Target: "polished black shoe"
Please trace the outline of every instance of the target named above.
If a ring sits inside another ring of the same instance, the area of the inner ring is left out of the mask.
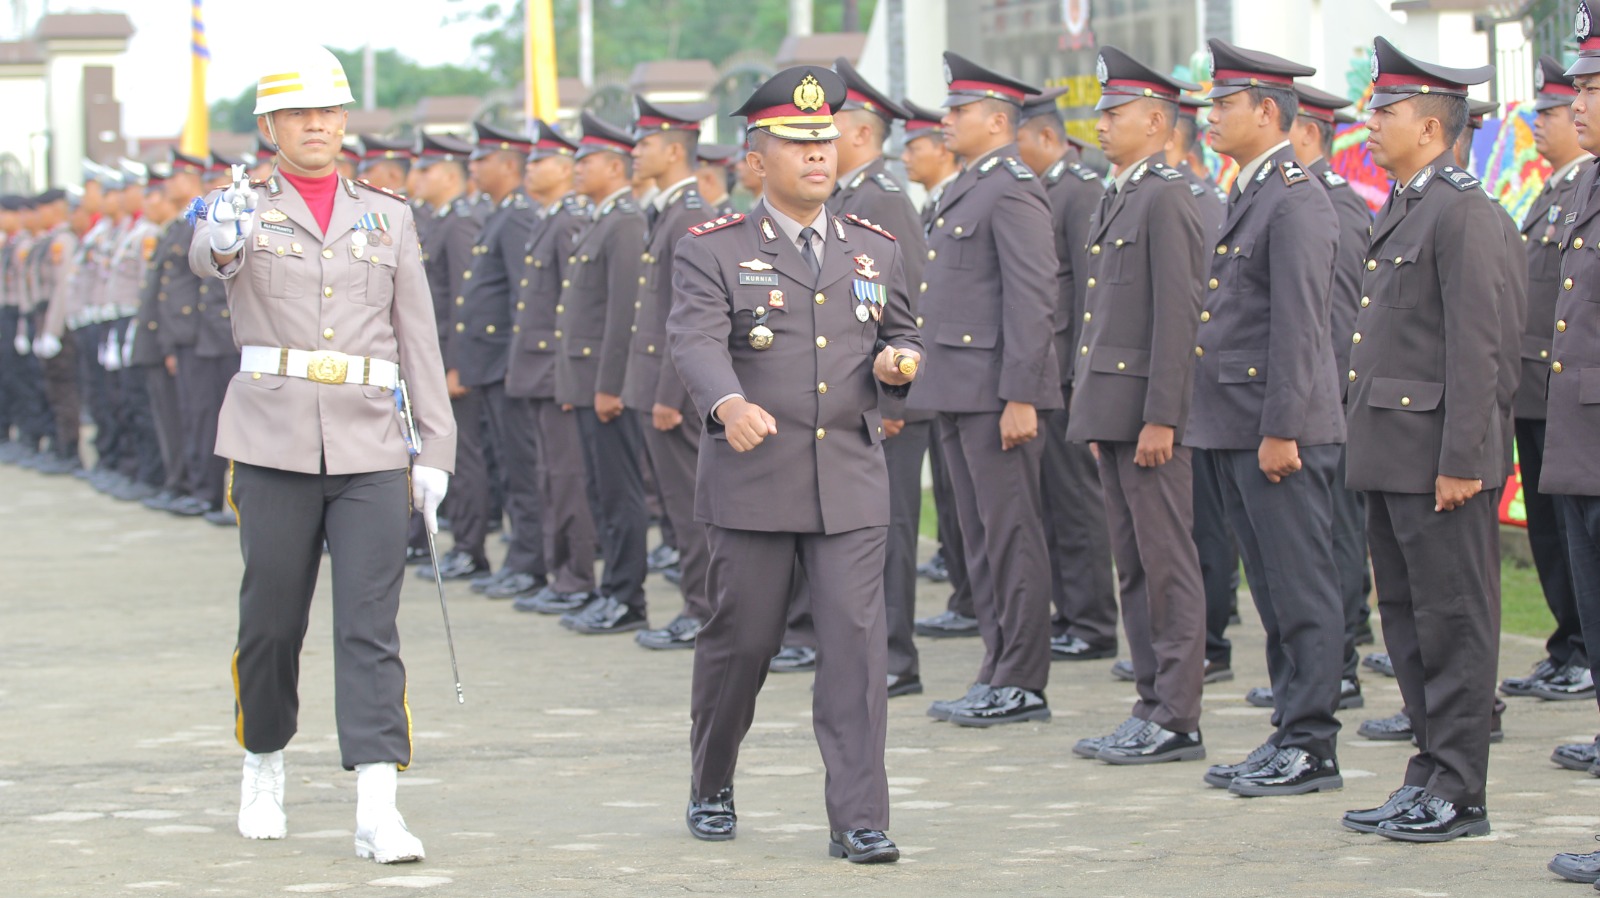
[[[898,847],[881,830],[857,829],[840,832],[830,832],[829,852],[831,857],[848,859],[851,863],[863,864],[896,862],[900,855]]]
[[[1258,770],[1272,760],[1277,755],[1277,747],[1271,743],[1265,743],[1251,751],[1243,761],[1234,764],[1222,765],[1212,765],[1203,776],[1204,782],[1218,788],[1226,789],[1230,787],[1234,779],[1240,775]]]
[[[1075,661],[1114,658],[1116,654],[1116,646],[1095,646],[1078,637],[1064,634],[1050,640],[1051,660]]]
[[[1390,717],[1379,719],[1370,719],[1362,722],[1358,729],[1359,736],[1376,741],[1410,741],[1413,737],[1412,724],[1406,712],[1403,710]]]
[[[945,560],[942,549],[937,551],[928,561],[917,567],[918,576],[935,583],[948,582],[949,574],[946,560]]]
[[[814,670],[816,665],[816,650],[807,646],[793,645],[795,646],[783,646],[780,650],[769,662],[768,669],[772,672],[783,673],[804,672]]]
[[[1595,765],[1599,755],[1595,741],[1588,743],[1575,743],[1559,745],[1553,752],[1551,756],[1552,762],[1565,769],[1586,772],[1590,771]]]
[[[1531,686],[1529,695],[1548,701],[1568,701],[1590,699],[1594,698],[1596,691],[1591,670],[1588,666],[1570,665],[1562,668],[1550,677]]]
[[[1209,659],[1205,659],[1203,667],[1203,684],[1210,684],[1234,680],[1234,673],[1228,663],[1222,662],[1214,662]]]
[[[649,625],[644,613],[624,604],[613,597],[602,596],[593,600],[581,610],[563,615],[559,620],[563,627],[584,635],[599,635],[643,630]]]
[[[1207,756],[1200,732],[1188,733],[1173,732],[1152,722],[1146,722],[1137,731],[1122,740],[1104,745],[1096,755],[1100,761],[1115,765],[1140,765],[1176,761],[1202,760]]]
[[[736,816],[731,785],[710,798],[697,798],[692,795],[686,812],[686,819],[689,830],[695,838],[707,841],[727,841],[736,837]]]
[[[172,491],[162,490],[155,495],[140,501],[142,505],[149,509],[161,511],[168,511],[175,502],[179,501],[182,497]]]
[[[659,573],[668,581],[676,585],[681,584],[682,574],[680,565],[673,565],[662,569]]]
[[[172,503],[166,510],[178,516],[191,517],[200,517],[212,510],[212,505],[194,496],[187,496]]]
[[[897,676],[890,673],[887,680],[887,694],[889,698],[924,693],[924,688],[920,677],[909,675]]]
[[[492,599],[512,599],[525,595],[532,595],[547,586],[548,580],[527,573],[519,572],[512,572],[495,584],[488,587],[483,593]]]
[[[1406,812],[1425,795],[1425,789],[1417,786],[1405,785],[1390,794],[1387,800],[1379,807],[1362,810],[1351,810],[1344,813],[1341,819],[1342,826],[1355,831],[1369,833],[1375,832],[1378,824]]]
[[[663,628],[642,630],[636,634],[635,641],[644,648],[656,650],[693,649],[698,633],[704,625],[699,619],[681,614]]]
[[[1600,880],[1600,850],[1586,854],[1570,853],[1557,854],[1547,865],[1547,869],[1570,881],[1584,883],[1595,883]]]
[[[205,521],[218,527],[236,527],[239,519],[231,508],[225,506],[206,512],[203,516]]]
[[[988,697],[993,688],[987,684],[977,683],[971,686],[963,697],[951,700],[941,700],[931,703],[926,713],[929,717],[943,721],[948,721],[951,715],[970,706],[984,702]]]
[[[1122,742],[1145,725],[1147,721],[1131,716],[1120,723],[1109,735],[1083,738],[1077,741],[1072,749],[1074,756],[1092,760],[1097,759],[1100,749],[1108,745]]]
[[[1342,788],[1343,782],[1336,761],[1331,758],[1319,758],[1299,748],[1279,748],[1272,760],[1257,770],[1236,776],[1228,788],[1233,794],[1248,797],[1295,795]]]
[[[419,564],[430,561],[430,552],[426,546],[419,547],[413,546],[407,546],[405,552],[405,562],[408,566]]]
[[[1353,678],[1342,678],[1340,685],[1340,696],[1337,710],[1343,710],[1364,707],[1364,702],[1359,681]],[[1263,708],[1273,708],[1275,704],[1272,687],[1253,687],[1246,693],[1246,702],[1253,706]]]
[[[932,638],[948,638],[975,637],[980,635],[977,619],[948,610],[935,616],[917,620],[914,625],[914,631],[916,635]]]
[[[1251,706],[1270,709],[1274,707],[1274,696],[1272,688],[1268,687],[1253,687],[1248,690],[1245,696],[1246,702]]]
[[[469,589],[474,593],[485,594],[488,589],[498,584],[516,573],[514,570],[502,567],[501,569],[492,573],[474,578],[469,583]]]
[[[560,593],[548,586],[532,594],[519,596],[512,601],[513,610],[546,614],[565,614],[579,610],[595,598],[594,594],[586,592],[568,593]]]
[[[1135,682],[1137,678],[1131,660],[1125,659],[1115,661],[1110,670],[1113,678],[1128,682]]]
[[[468,553],[458,550],[452,550],[439,557],[439,578],[445,581],[466,580],[489,572],[490,566],[488,561],[475,559]],[[432,581],[435,575],[433,565],[428,563],[416,568],[415,575],[419,578]]]
[[[647,555],[647,570],[652,573],[658,573],[669,567],[679,565],[680,557],[678,550],[666,544],[661,544],[652,549]]]
[[[111,494],[115,499],[127,502],[140,501],[158,494],[158,488],[149,484],[136,481],[129,481],[125,486]]]
[[[42,474],[53,476],[69,475],[82,470],[81,461],[76,457],[51,456],[35,466],[35,470]]]
[[[996,687],[985,700],[952,712],[947,722],[966,727],[984,727],[1037,720],[1048,721],[1052,717],[1044,693],[1019,687]]]
[[[1396,817],[1385,820],[1377,825],[1375,832],[1390,839],[1414,842],[1443,842],[1466,836],[1488,835],[1491,830],[1485,807],[1460,805],[1424,792],[1408,811]]]
[[[1388,653],[1368,653],[1361,661],[1362,666],[1379,674],[1393,678],[1395,674],[1391,658]]]
[[[1556,674],[1558,669],[1552,660],[1548,657],[1538,662],[1527,676],[1509,677],[1503,680],[1499,687],[1500,694],[1510,697],[1523,697],[1531,695],[1532,687]]]

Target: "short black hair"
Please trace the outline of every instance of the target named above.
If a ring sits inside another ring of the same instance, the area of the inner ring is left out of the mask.
[[[1437,118],[1441,126],[1441,135],[1449,145],[1453,146],[1466,128],[1468,120],[1468,101],[1463,97],[1455,97],[1437,94],[1415,95],[1411,101],[1417,104],[1416,111],[1420,116]]]
[[[1039,115],[1024,120],[1019,127],[1019,131],[1024,130],[1042,131],[1053,133],[1064,144],[1067,140],[1067,135],[1064,124],[1058,114],[1050,113],[1049,114]]]
[[[986,112],[990,114],[998,113],[1003,114],[1013,137],[1017,131],[1020,110],[1017,105],[1006,101],[988,97],[984,97],[975,101],[983,106]]]
[[[659,136],[668,142],[677,144],[683,148],[686,160],[693,164],[695,159],[699,138],[698,131],[683,129],[667,129],[649,132]]]
[[[1185,156],[1192,156],[1200,150],[1201,140],[1201,133],[1198,120],[1194,115],[1186,114],[1181,114],[1176,117],[1175,126],[1178,147]]]
[[[1260,107],[1265,99],[1271,98],[1276,104],[1278,111],[1278,129],[1283,132],[1288,132],[1292,126],[1297,115],[1299,106],[1298,97],[1292,90],[1273,87],[1250,87],[1245,92],[1250,100],[1252,108]]]

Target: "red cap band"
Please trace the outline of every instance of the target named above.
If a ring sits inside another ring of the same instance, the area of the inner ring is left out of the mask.
[[[1019,104],[1025,100],[1025,94],[1020,90],[1004,85],[980,81],[964,80],[954,80],[949,83],[948,88],[951,93],[975,93],[996,94],[1010,99]]]

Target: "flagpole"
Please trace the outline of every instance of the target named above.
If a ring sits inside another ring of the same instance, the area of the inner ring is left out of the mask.
[[[202,157],[209,153],[209,111],[206,100],[206,86],[209,51],[202,17],[202,0],[191,0],[191,85],[189,107],[180,142],[180,149],[186,155]]]
[[[551,0],[525,0],[527,18],[525,32],[525,78],[527,93],[525,100],[525,111],[528,119],[554,120],[559,107],[553,14]]]

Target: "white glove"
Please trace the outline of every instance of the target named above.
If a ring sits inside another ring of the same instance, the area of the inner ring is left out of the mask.
[[[210,240],[213,250],[224,255],[234,253],[241,249],[253,229],[254,215],[259,198],[257,192],[247,187],[238,188],[230,186],[220,194],[208,212],[207,216],[210,228]],[[233,204],[236,199],[243,199],[243,212],[236,211]]]
[[[31,350],[30,342],[26,334],[19,329],[14,341],[14,346],[15,350],[19,355],[26,356],[30,354]]]
[[[437,511],[447,491],[450,474],[440,469],[419,465],[413,465],[411,472],[412,501],[415,509],[423,514],[428,532],[437,535]]]
[[[51,334],[45,333],[35,338],[32,347],[33,353],[41,359],[48,360],[53,359],[59,355],[62,350],[60,339]]]

